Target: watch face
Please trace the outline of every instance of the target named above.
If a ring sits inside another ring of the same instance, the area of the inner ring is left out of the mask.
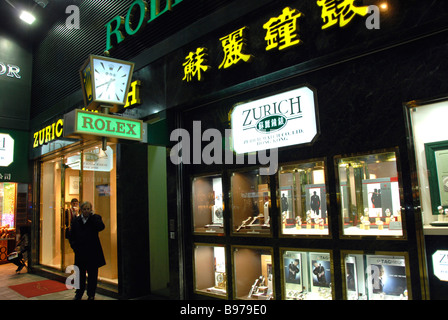
[[[129,74],[131,67],[130,65],[106,60],[93,59],[93,66],[95,81],[95,86],[96,100],[99,100],[112,103],[124,103]]]

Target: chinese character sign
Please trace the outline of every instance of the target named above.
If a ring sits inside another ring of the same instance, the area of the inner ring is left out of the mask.
[[[295,9],[293,9],[286,7],[280,16],[272,18],[266,23],[262,27],[267,30],[265,39],[267,42],[266,51],[276,48],[278,48],[278,50],[282,50],[289,47],[300,44],[302,41],[298,37],[297,33],[298,29],[298,25],[297,21],[303,14]]]
[[[331,27],[339,23],[339,26],[342,27],[346,26],[356,15],[366,16],[368,14],[369,10],[368,6],[358,7],[354,5],[355,0],[317,0],[318,6],[322,7],[322,12],[321,16],[323,20],[324,24],[321,29],[325,29]]]
[[[184,68],[184,76],[183,80],[189,82],[196,78],[199,81],[203,80],[202,76],[202,72],[206,72],[211,68],[207,64],[206,66],[207,58],[206,48],[197,48],[195,52],[190,52],[188,56],[187,55],[186,60],[183,64]]]
[[[228,68],[240,62],[240,61],[249,62],[251,61],[253,57],[252,55],[243,53],[243,50],[245,46],[245,41],[244,34],[247,28],[248,27],[244,27],[239,29],[224,37],[220,38],[222,45],[224,53],[224,58],[219,68]]]
[[[304,43],[299,35],[300,27],[300,20],[305,15],[295,8],[285,7],[279,15],[266,19],[262,25],[256,31],[264,31],[264,40],[263,44],[265,51],[277,50],[281,51]],[[321,10],[321,17],[323,21],[321,29],[325,29],[335,26],[343,27],[347,25],[358,15],[363,17],[368,15],[373,6],[355,6],[356,0],[315,0],[315,7]],[[226,69],[244,62],[248,63],[255,60],[253,55],[246,51],[248,27],[244,26],[218,39],[222,46],[223,58],[218,69]],[[207,64],[207,48],[197,48],[195,52],[190,52],[183,64],[184,72],[184,76],[182,80],[189,82],[203,80],[203,74],[211,69]],[[379,29],[378,15],[373,14],[366,23],[367,29]]]

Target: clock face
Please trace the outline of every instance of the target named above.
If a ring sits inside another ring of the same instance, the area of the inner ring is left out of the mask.
[[[129,74],[131,69],[131,65],[105,60],[93,59],[93,73],[95,81],[95,90],[96,100],[112,103],[124,103]]]

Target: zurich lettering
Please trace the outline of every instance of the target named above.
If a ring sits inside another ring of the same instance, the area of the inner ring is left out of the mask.
[[[136,34],[148,24],[165,13],[172,10],[173,7],[184,0],[167,0],[166,3],[165,8],[161,10],[160,5],[160,0],[149,0],[149,3],[143,0],[136,0],[130,5],[125,18],[117,16],[105,24],[106,30],[106,46],[105,53],[108,53],[113,48],[112,39],[114,36],[117,44],[121,43],[125,38],[125,34],[128,36],[132,36]],[[135,13],[136,9],[140,12]],[[134,21],[130,21],[132,17]]]
[[[34,133],[34,139],[33,148],[35,148],[61,137],[63,133],[63,119],[62,119],[57,120],[57,121]]]
[[[288,99],[284,99],[280,101],[274,102],[271,104],[267,104],[256,107],[249,109],[243,110],[243,114],[244,118],[243,127],[250,126],[254,124],[257,120],[257,129],[267,132],[272,131],[260,126],[262,120],[266,118],[276,118],[271,120],[279,120],[275,125],[276,129],[283,127],[287,118],[286,116],[291,117],[291,116],[298,117],[302,114],[300,103],[300,96],[299,96]],[[276,115],[278,117],[271,117]]]

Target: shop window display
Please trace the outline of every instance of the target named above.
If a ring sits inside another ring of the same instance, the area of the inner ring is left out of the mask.
[[[233,254],[234,282],[234,294],[236,299],[253,300],[271,300],[275,296],[274,293],[272,254],[271,249],[265,248],[234,247],[232,250]]]
[[[400,194],[400,190],[395,152],[380,153],[346,158],[337,158],[337,163],[339,182],[340,202],[342,214],[343,234],[350,236],[354,235],[395,236],[403,236]]]
[[[328,235],[329,231],[328,227],[329,223],[329,217],[327,207],[327,201],[325,179],[325,169],[323,161],[315,161],[313,162],[281,166],[278,175],[279,187],[277,196],[279,200],[282,221],[281,226],[282,235]]]
[[[283,298],[287,300],[332,300],[332,261],[330,252],[316,252],[292,250],[282,250],[282,266]]]
[[[346,299],[351,300],[408,300],[408,280],[406,266],[406,257],[402,255],[383,254],[379,255],[367,255],[360,253],[347,253],[344,255],[345,283]]]
[[[224,208],[222,184],[222,180],[221,176],[215,175],[213,176],[197,177],[193,179],[192,186],[192,203],[194,232],[198,233],[215,234],[223,234],[224,230]]]
[[[16,237],[16,229],[17,187],[17,183],[0,183],[0,263],[4,263],[7,262],[7,256],[11,248],[10,244],[15,241]]]
[[[15,239],[15,219],[16,205],[17,183],[0,183],[0,239]]]
[[[233,225],[232,230],[234,234],[259,235],[268,235],[271,233],[270,222],[270,201],[269,176],[264,175],[260,175],[258,170],[242,172],[234,172],[231,177],[231,195],[232,217]]]
[[[225,247],[221,246],[214,246],[197,244],[194,251],[195,287],[195,291],[198,293],[223,297],[227,297],[227,279],[226,268]]]

